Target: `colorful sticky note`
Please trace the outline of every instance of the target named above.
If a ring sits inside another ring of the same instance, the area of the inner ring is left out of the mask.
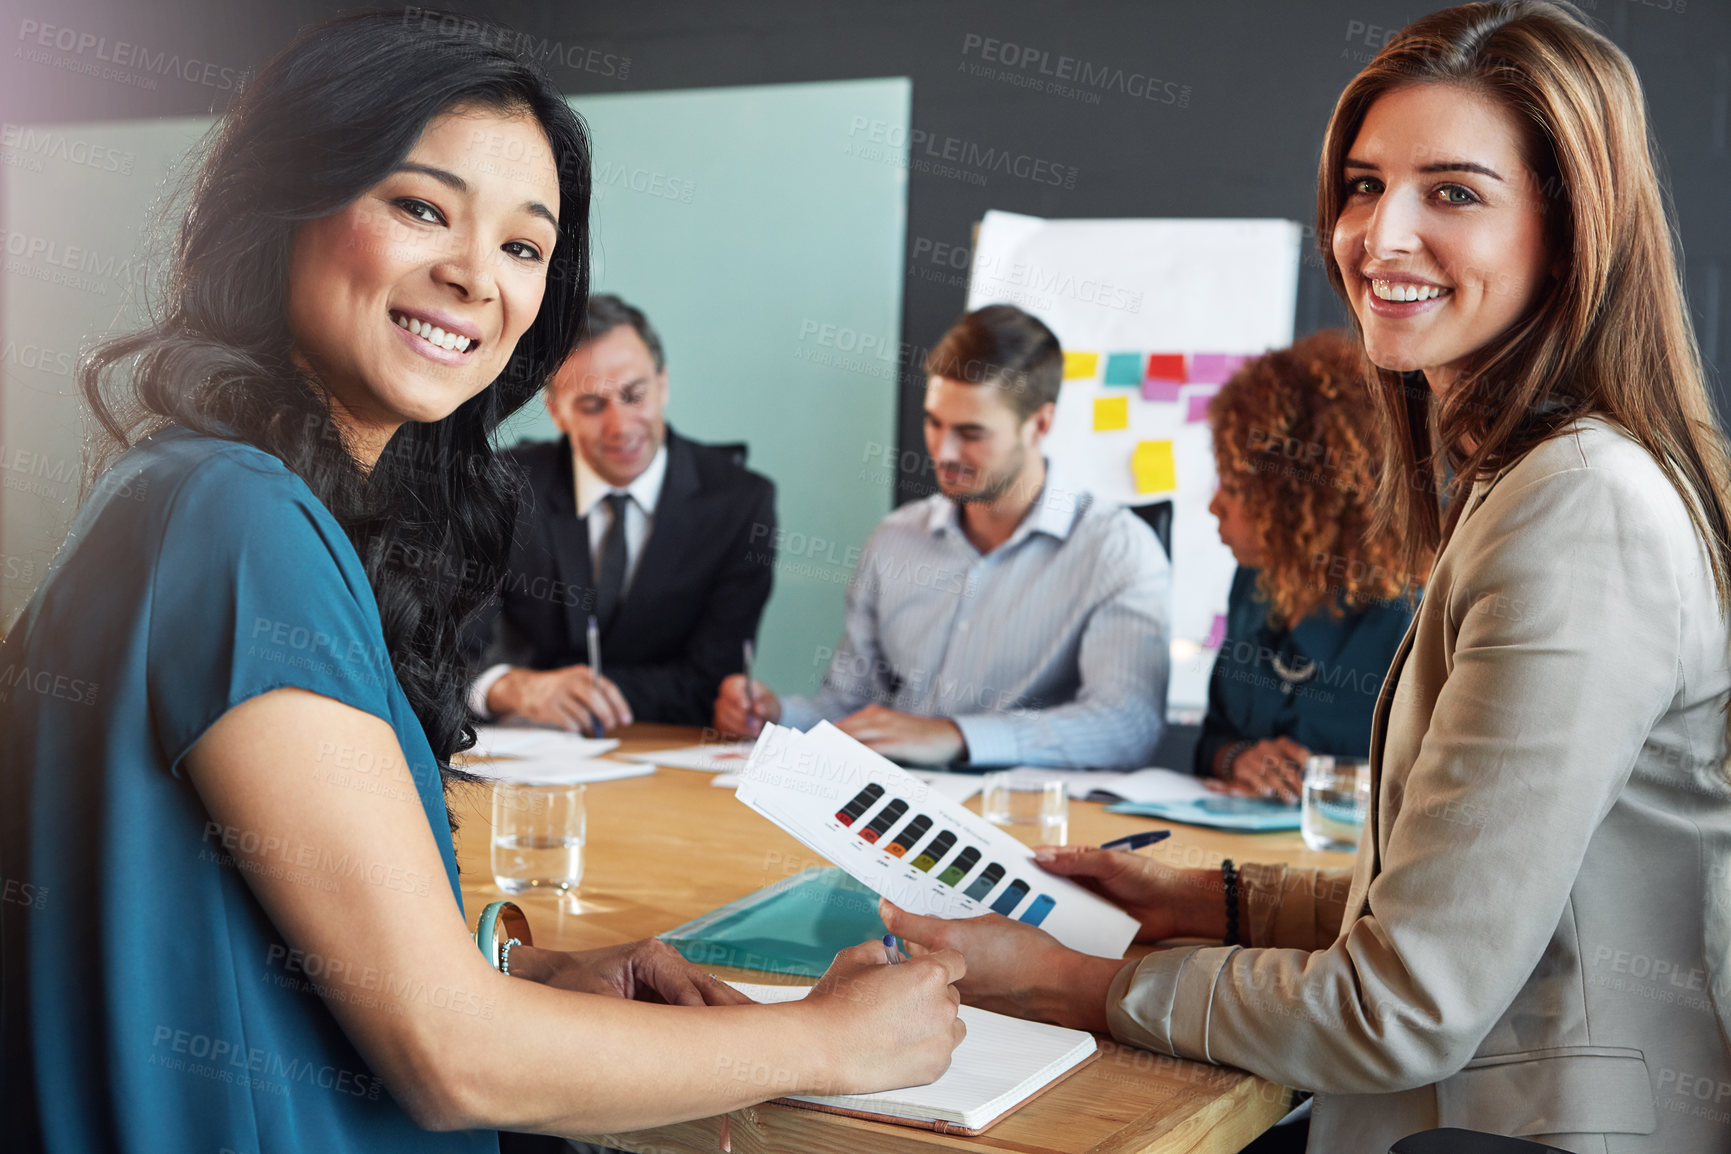
[[[1132,455],[1132,468],[1136,494],[1144,494],[1176,491],[1177,483],[1172,441],[1168,440],[1140,441]]]
[[[1104,384],[1110,386],[1136,386],[1142,382],[1141,357],[1138,352],[1108,354]]]
[[[1227,621],[1226,616],[1217,614],[1214,618],[1209,633],[1203,643],[1204,647],[1211,649],[1218,648],[1222,645],[1226,635]]]
[[[1182,386],[1179,382],[1164,380],[1149,379],[1142,382],[1141,395],[1144,401],[1175,402],[1179,400]]]
[[[1219,390],[1213,387],[1192,392],[1186,399],[1186,423],[1193,423],[1205,422],[1207,418],[1207,410],[1209,402]]]
[[[1094,404],[1094,420],[1093,427],[1095,431],[1109,431],[1127,429],[1129,425],[1129,398],[1125,396],[1095,398]]]
[[[1245,354],[1196,353],[1192,356],[1189,369],[1189,380],[1194,383],[1224,384],[1248,358]]]
[[[1177,382],[1184,382],[1186,378],[1184,356],[1178,353],[1153,353],[1148,358],[1144,379]]]
[[[1064,352],[1063,357],[1063,380],[1094,378],[1098,370],[1099,353],[1093,352]]]

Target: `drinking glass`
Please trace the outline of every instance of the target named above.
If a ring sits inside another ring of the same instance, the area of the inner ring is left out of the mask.
[[[1068,797],[1066,780],[1048,777],[1022,770],[986,774],[982,780],[981,813],[986,819],[1002,827],[1026,844],[1066,845],[1068,825]]]
[[[493,787],[491,864],[496,884],[504,892],[517,895],[534,889],[562,893],[576,889],[582,879],[586,836],[585,784],[522,784],[499,782]]]
[[[1350,852],[1357,849],[1369,806],[1371,775],[1369,761],[1314,754],[1305,761],[1301,808],[1301,833],[1306,844],[1313,850]]]

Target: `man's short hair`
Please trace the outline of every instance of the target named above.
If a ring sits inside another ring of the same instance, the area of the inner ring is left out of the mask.
[[[1056,337],[1042,321],[1013,305],[998,304],[982,307],[961,317],[928,353],[924,368],[928,374],[972,384],[989,384],[1004,390],[1020,421],[1025,421],[1043,405],[1057,400],[1062,379],[1062,350]]]
[[[664,370],[665,360],[661,339],[643,312],[615,294],[592,294],[588,299],[584,320],[579,333],[579,345],[591,342],[622,326],[629,326],[635,331],[650,352],[657,372]]]

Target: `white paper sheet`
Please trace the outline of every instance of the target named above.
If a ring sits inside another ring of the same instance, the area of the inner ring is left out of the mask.
[[[1070,1068],[1087,1059],[1098,1047],[1092,1033],[1020,1019],[965,1005],[958,1011],[968,1033],[953,1053],[950,1068],[935,1081],[922,1086],[868,1094],[837,1096],[797,1096],[799,1100],[919,1119],[941,1119],[977,1129],[1030,1096]],[[731,983],[754,1000],[765,1003],[793,1001],[805,997],[810,988]]]
[[[477,725],[477,744],[468,753],[472,756],[485,758],[534,755],[548,757],[594,758],[616,749],[621,742],[613,738],[589,738],[558,729],[524,726]]]
[[[1121,910],[1070,881],[1040,869],[1027,846],[825,721],[806,733],[766,725],[737,793],[739,799],[872,889],[913,913],[949,918],[972,917],[992,910],[1039,926],[1070,948],[1102,957],[1121,957],[1139,925]]]
[[[750,756],[755,743],[747,741],[738,743],[708,744],[670,749],[620,754],[628,760],[669,768],[708,772],[722,772],[737,771],[743,768]]]
[[[465,766],[469,771],[489,780],[522,784],[564,784],[587,783],[649,775],[655,771],[655,766],[610,759],[573,758],[535,754],[530,756],[477,760]]]

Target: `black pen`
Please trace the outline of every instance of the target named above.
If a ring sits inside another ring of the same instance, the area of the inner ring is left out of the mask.
[[[1146,831],[1114,839],[1101,844],[1100,849],[1120,849],[1132,851],[1157,842],[1170,836],[1171,830],[1158,830],[1154,831]]]

